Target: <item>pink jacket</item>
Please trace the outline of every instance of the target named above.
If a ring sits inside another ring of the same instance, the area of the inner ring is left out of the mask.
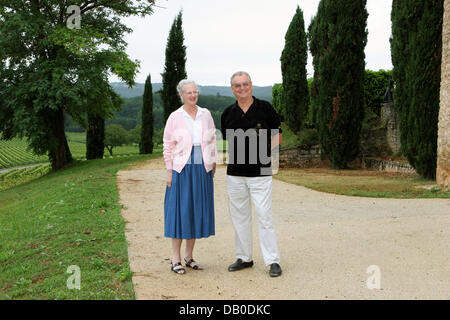
[[[180,173],[188,161],[192,150],[192,138],[183,116],[182,106],[180,108],[171,113],[166,123],[163,138],[163,155],[167,170],[172,169]],[[201,145],[204,165],[207,172],[211,171],[216,160],[216,129],[210,111],[205,108],[197,107],[202,111],[200,116],[202,123],[202,134]]]

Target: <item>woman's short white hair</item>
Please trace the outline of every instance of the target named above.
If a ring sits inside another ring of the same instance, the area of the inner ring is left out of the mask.
[[[198,92],[198,89],[196,84],[195,81],[186,79],[184,79],[180,81],[177,86],[177,91],[179,94],[180,96],[183,93],[183,89],[184,85],[192,83],[196,86]]]
[[[252,82],[251,79],[250,75],[247,72],[243,71],[239,71],[235,72],[231,77],[230,82],[232,85],[232,82],[234,78],[234,77],[239,76],[246,75],[248,78],[250,83]]]

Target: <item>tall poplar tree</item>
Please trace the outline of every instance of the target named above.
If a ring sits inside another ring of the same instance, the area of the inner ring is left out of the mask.
[[[285,36],[285,46],[281,56],[281,64],[283,84],[282,103],[284,107],[284,118],[288,126],[295,132],[300,131],[307,116],[309,104],[309,93],[308,88],[306,67],[307,61],[307,42],[304,24],[303,11],[297,6],[296,12],[290,24]]]
[[[153,105],[153,98],[151,78],[149,74],[145,83],[143,98],[142,115],[141,136],[141,140],[139,146],[141,154],[151,154],[153,151],[153,134],[154,128]]]
[[[328,157],[334,169],[347,169],[347,163],[355,158],[359,152],[359,140],[364,112],[364,82],[365,58],[364,49],[367,42],[367,32],[366,27],[368,14],[366,8],[366,0],[321,0],[319,10],[310,27],[310,45],[315,71],[313,92],[313,100],[317,110],[317,127],[322,150]]]
[[[391,15],[392,27],[391,50],[392,60],[394,68],[393,75],[395,83],[394,102],[399,111],[401,139],[401,151],[419,174],[427,178],[434,179],[436,174],[438,117],[440,104],[440,95],[442,40],[443,0],[429,1],[393,0]]]
[[[165,53],[165,63],[164,72],[161,74],[163,86],[161,90],[161,96],[163,104],[164,114],[164,121],[166,121],[170,114],[175,110],[180,107],[181,101],[176,89],[179,82],[180,81],[187,78],[187,75],[185,67],[186,61],[186,48],[184,45],[184,38],[182,26],[182,12],[180,11],[176,18],[175,18],[170,30]]]

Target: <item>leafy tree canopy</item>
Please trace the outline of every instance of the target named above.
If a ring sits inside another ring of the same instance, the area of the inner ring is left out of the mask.
[[[124,36],[132,31],[122,23],[119,18],[134,15],[146,16],[152,12],[153,0],[141,1],[115,0],[117,1],[73,0],[69,2],[57,0],[0,0],[0,131],[6,139],[18,136],[27,138],[33,151],[39,154],[49,154],[54,169],[63,168],[65,164],[64,157],[68,150],[64,132],[64,111],[77,121],[84,119],[87,112],[94,113],[105,118],[112,115],[112,110],[117,107],[117,96],[113,94],[106,77],[110,71],[131,87],[140,62],[131,60],[125,52],[126,46]],[[93,105],[89,102],[101,99],[101,103]],[[78,19],[78,27],[74,26],[73,21]]]
[[[104,142],[106,147],[110,153],[110,155],[114,155],[112,151],[114,147],[121,146],[126,144],[130,142],[131,138],[128,133],[121,125],[115,124],[110,124],[105,130],[105,138]]]

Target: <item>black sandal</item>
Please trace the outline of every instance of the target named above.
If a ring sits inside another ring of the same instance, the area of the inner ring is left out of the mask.
[[[202,268],[199,264],[194,264],[194,265],[192,264],[196,262],[195,261],[192,257],[191,260],[190,258],[188,262],[186,259],[185,260],[184,258],[186,267],[192,268],[194,270],[203,270],[203,266]]]
[[[179,274],[184,274],[185,272],[185,270],[181,263],[182,262],[178,262],[174,264],[172,262],[171,265],[171,270],[176,273]],[[179,266],[181,267],[178,267]],[[176,268],[177,267],[179,268]]]

